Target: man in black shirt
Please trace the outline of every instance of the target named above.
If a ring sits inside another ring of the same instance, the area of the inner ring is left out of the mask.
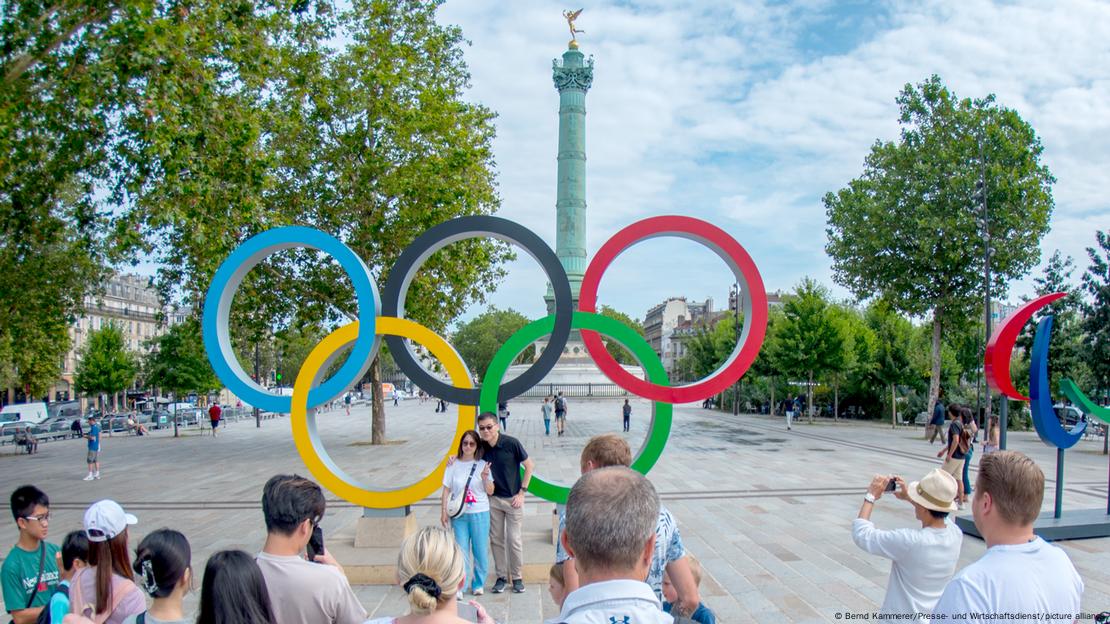
[[[497,415],[491,412],[483,412],[477,418],[479,434],[483,441],[484,458],[489,464],[494,483],[494,494],[489,497],[490,507],[490,533],[497,577],[497,581],[492,589],[493,593],[502,593],[511,578],[514,593],[523,593],[525,589],[522,577],[523,555],[522,533],[524,494],[531,479],[534,465],[521,443],[515,438],[500,433]],[[524,466],[523,478],[520,470]]]

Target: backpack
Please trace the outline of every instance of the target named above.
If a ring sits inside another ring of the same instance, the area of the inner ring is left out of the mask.
[[[555,400],[555,409],[558,411],[566,411],[566,404],[565,400],[561,397],[557,397]]]
[[[972,435],[967,426],[961,426],[957,446],[957,450],[962,454],[966,455],[970,449],[971,445],[971,437]]]
[[[67,597],[68,601],[69,591],[69,586],[59,584],[51,594],[51,597],[47,604],[40,612],[36,620],[36,624],[50,624],[51,620],[50,609],[50,604],[55,594],[61,594]]]

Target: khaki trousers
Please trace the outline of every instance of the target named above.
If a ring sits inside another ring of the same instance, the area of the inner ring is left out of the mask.
[[[523,555],[522,530],[523,520],[523,507],[514,509],[509,498],[490,496],[490,536],[494,559],[496,577],[508,580],[522,579]]]

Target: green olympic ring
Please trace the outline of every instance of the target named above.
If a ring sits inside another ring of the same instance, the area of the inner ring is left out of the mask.
[[[575,311],[573,315],[572,328],[592,330],[606,336],[627,348],[645,369],[651,382],[661,385],[669,385],[669,380],[659,357],[643,337],[623,323],[599,314]],[[478,412],[496,412],[498,390],[507,370],[517,356],[534,341],[551,333],[554,327],[555,316],[547,316],[525,326],[511,336],[495,354],[483,379]],[[666,444],[672,424],[673,404],[655,401],[655,408],[647,439],[632,463],[631,468],[646,475],[659,459]],[[529,493],[554,503],[565,503],[569,493],[569,486],[546,481],[534,474],[528,488]]]
[[[1086,414],[1097,418],[1110,425],[1110,408],[1102,407],[1096,404],[1082,392],[1072,380],[1068,379],[1063,379],[1060,384],[1060,388],[1067,398]]]

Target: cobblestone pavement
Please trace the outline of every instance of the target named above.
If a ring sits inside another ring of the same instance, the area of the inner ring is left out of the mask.
[[[700,559],[706,572],[701,591],[722,622],[833,622],[837,613],[876,610],[884,594],[889,563],[859,551],[850,540],[850,527],[867,483],[875,472],[917,478],[940,462],[919,429],[896,429],[874,423],[798,423],[787,433],[780,418],[712,412],[692,406],[677,406],[668,448],[649,476],[678,520],[688,549]],[[252,420],[230,423],[215,440],[192,429],[176,440],[168,430],[143,438],[114,436],[103,440],[103,480],[84,483],[84,447],[80,440],[43,443],[37,456],[16,455],[10,446],[0,450],[0,491],[6,493],[26,482],[46,489],[52,500],[51,541],[59,542],[67,531],[79,528],[83,509],[98,498],[113,497],[141,519],[132,536],[132,548],[146,532],[166,525],[180,529],[190,538],[198,572],[209,554],[226,547],[257,551],[265,538],[259,500],[265,479],[281,471],[308,474],[291,441],[288,418],[274,418],[256,429]],[[357,404],[348,417],[342,408],[319,415],[319,428],[334,459],[356,477],[382,487],[414,482],[446,452],[455,413],[435,414],[433,404],[412,400],[387,408],[389,446],[368,447],[369,408]],[[578,453],[590,434],[620,430],[620,400],[571,400],[566,436],[545,436],[537,401],[512,401],[508,433],[523,440],[545,478],[571,483],[578,473]],[[1067,452],[1065,509],[1105,507],[1107,494],[1107,460],[1100,440],[1087,440]],[[1110,610],[1110,538],[1061,543],[1085,580],[1084,612]],[[500,622],[536,622],[557,612],[543,584],[532,584],[525,594],[486,595],[480,599]],[[1010,447],[1033,456],[1049,478],[1044,509],[1052,509],[1056,455],[1030,432],[1010,435]],[[355,590],[371,615],[404,614],[403,594],[395,587],[360,586]],[[904,503],[884,497],[873,517],[881,527],[913,527],[912,510]],[[329,495],[326,534],[354,523],[360,510]],[[651,403],[635,400],[629,441],[636,450],[647,434]],[[985,552],[982,541],[966,537],[959,564],[961,568]],[[419,524],[435,524],[439,517],[433,502],[426,501],[414,507]],[[530,497],[526,513],[550,515],[552,504]],[[13,544],[17,533],[10,520],[0,527],[2,542]]]

